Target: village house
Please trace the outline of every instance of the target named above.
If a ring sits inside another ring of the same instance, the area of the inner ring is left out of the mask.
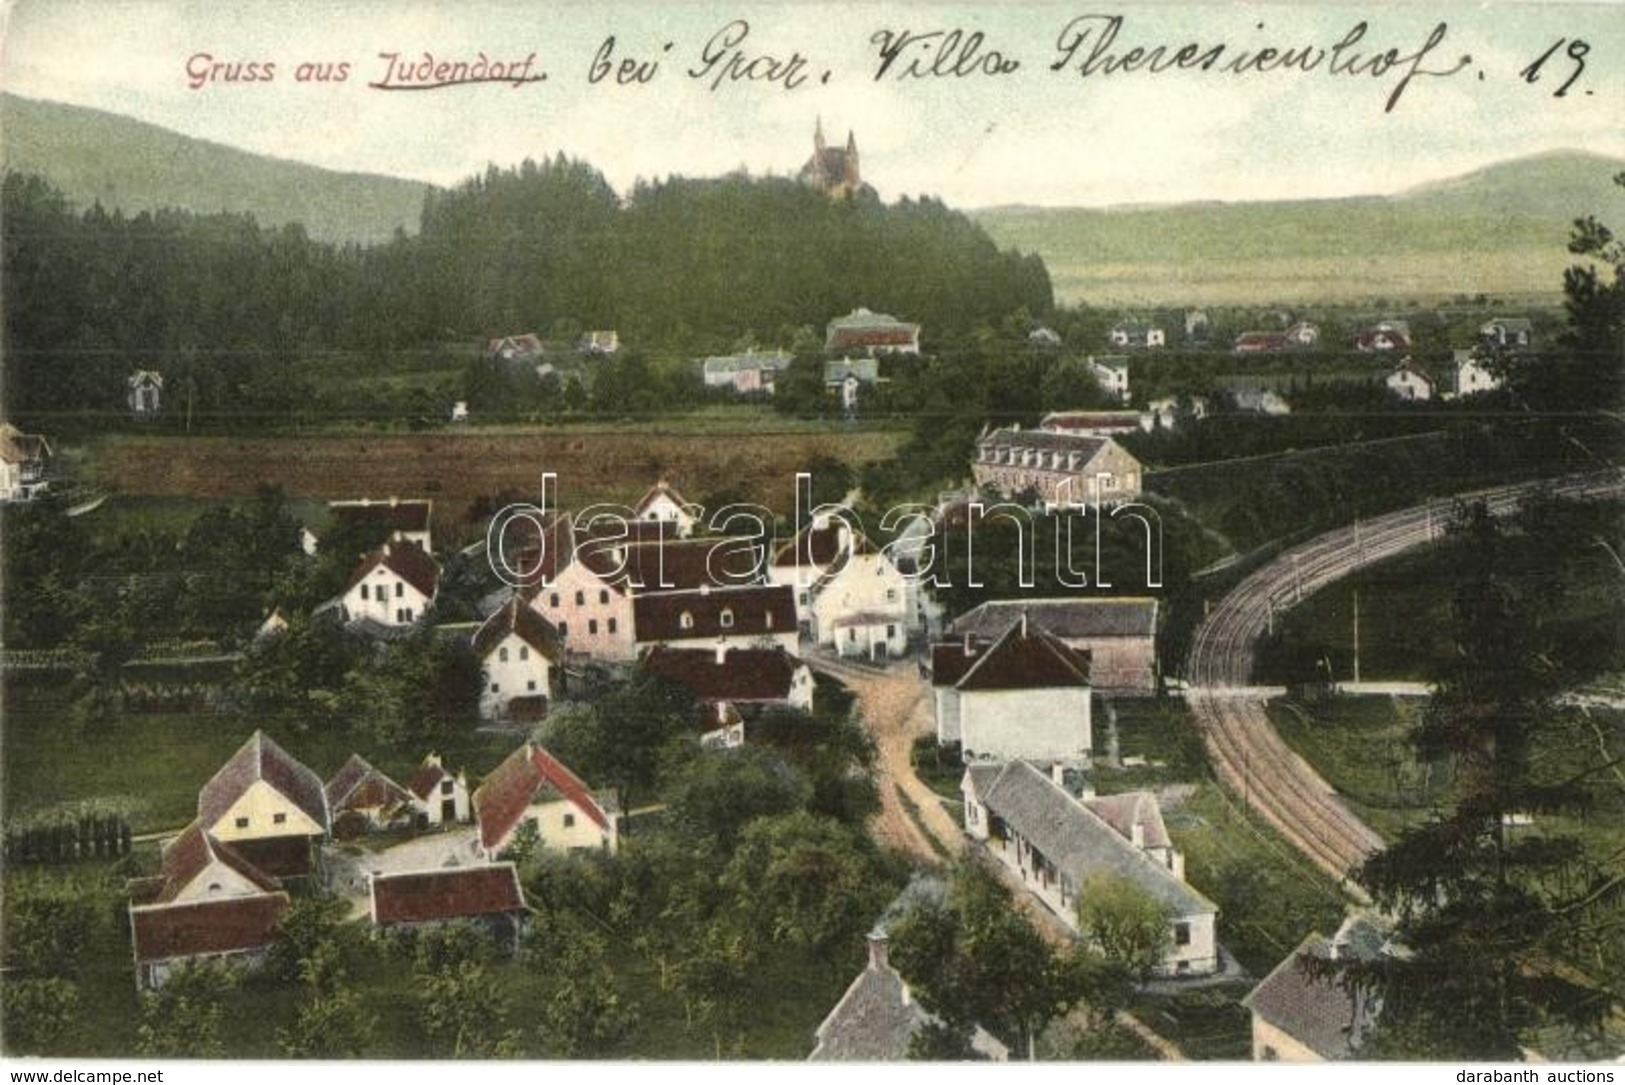
[[[1400,361],[1393,371],[1386,376],[1384,383],[1390,393],[1402,400],[1409,402],[1424,402],[1432,399],[1438,386],[1432,377],[1413,364],[1410,358],[1406,357]]]
[[[175,968],[193,961],[229,961],[244,968],[260,965],[276,936],[282,916],[291,904],[287,893],[279,892],[181,904],[132,906],[129,915],[137,988],[144,991],[160,988]]]
[[[156,419],[162,412],[163,377],[160,372],[153,370],[138,370],[127,379],[127,401],[132,417],[139,421]]]
[[[480,715],[485,720],[513,719],[532,720],[541,718],[557,694],[556,681],[563,673],[558,664],[563,650],[555,627],[516,595],[478,628],[472,639],[472,649],[482,668]]]
[[[810,667],[782,647],[764,648],[720,646],[713,649],[656,647],[643,656],[643,669],[688,690],[705,709],[707,726],[725,725],[739,719],[740,708],[785,707],[812,712],[815,684]]]
[[[467,922],[486,932],[509,956],[518,954],[527,909],[514,863],[497,863],[488,865],[391,874],[372,874],[369,879],[369,918],[377,930],[434,928],[452,922]]]
[[[341,605],[346,621],[376,626],[385,630],[404,628],[421,620],[433,604],[437,594],[440,572],[438,565],[420,546],[409,542],[387,542],[380,548],[366,555],[355,569],[341,598]]]
[[[1211,332],[1211,320],[1206,310],[1200,309],[1185,310],[1183,318],[1185,339],[1193,343],[1202,343],[1207,341]]]
[[[257,868],[278,879],[308,877],[319,865],[319,844],[328,834],[331,822],[324,784],[317,774],[293,758],[267,735],[258,730],[198,792],[197,821],[200,829],[215,839],[231,846]]]
[[[798,173],[799,182],[831,198],[847,198],[871,190],[861,179],[859,156],[854,133],[850,130],[845,148],[831,147],[826,144],[820,117],[815,123],[814,152]]]
[[[1319,326],[1311,322],[1299,321],[1289,325],[1285,332],[1285,345],[1290,348],[1299,349],[1305,349],[1313,347],[1318,344],[1321,334]]]
[[[1131,410],[1101,411],[1052,411],[1043,416],[1038,427],[1040,431],[1081,436],[1118,437],[1150,430],[1150,420],[1144,413]]]
[[[1064,344],[1062,336],[1054,330],[1046,326],[1040,325],[1028,331],[1027,340],[1029,346],[1036,348],[1050,350],[1061,348]]]
[[[793,654],[799,641],[794,596],[789,586],[752,585],[640,594],[632,599],[636,643],[640,651],[662,645],[684,648],[726,646],[779,647]]]
[[[1156,692],[1158,675],[1156,644],[1159,616],[1158,599],[1147,597],[1065,597],[986,601],[949,624],[947,636],[957,638],[969,636],[990,644],[1023,615],[1038,628],[1058,638],[1071,649],[1089,656],[1089,674],[1093,687],[1101,693],[1115,695],[1150,694]]]
[[[554,627],[565,651],[594,659],[614,662],[629,661],[637,656],[631,599],[623,579],[606,559],[605,563],[572,559],[550,580],[538,584],[530,590],[528,605]]]
[[[479,827],[479,848],[488,859],[499,856],[523,825],[533,825],[541,847],[556,850],[601,850],[613,853],[618,849],[620,808],[612,792],[591,792],[583,781],[543,748],[527,741],[493,770],[473,793],[473,807]]]
[[[1080,930],[1078,909],[1094,878],[1121,880],[1133,884],[1169,910],[1170,946],[1155,972],[1166,977],[1211,975],[1221,967],[1216,932],[1217,907],[1183,880],[1181,862],[1168,840],[1159,814],[1148,816],[1156,798],[1145,792],[1130,805],[1119,800],[1111,809],[1117,823],[1102,816],[1025,760],[1014,760],[1002,765],[970,765],[963,779],[966,833],[1018,875],[1027,890],[1073,930]]]
[[[878,358],[866,358],[831,360],[824,363],[824,382],[826,391],[839,396],[843,412],[850,414],[856,410],[860,396],[880,382]]]
[[[1087,359],[1088,371],[1102,391],[1124,403],[1128,403],[1131,397],[1129,382],[1129,360],[1121,356],[1106,356],[1098,359],[1091,357]]]
[[[648,489],[632,508],[634,521],[662,524],[678,538],[689,538],[699,523],[690,505],[667,480],[661,479]]]
[[[1363,353],[1407,352],[1412,346],[1411,332],[1407,321],[1386,320],[1361,329],[1356,333],[1355,348]]]
[[[47,474],[53,453],[48,441],[43,436],[24,434],[15,426],[9,423],[0,423],[0,502],[29,501],[48,488]]]
[[[1107,338],[1112,346],[1122,349],[1158,349],[1166,346],[1166,331],[1161,326],[1136,322],[1118,323],[1109,330]]]
[[[1526,318],[1498,318],[1485,322],[1479,329],[1479,339],[1482,346],[1495,350],[1523,351],[1529,349],[1533,344],[1533,326],[1531,321]]]
[[[324,787],[334,838],[348,840],[372,831],[411,826],[416,820],[417,804],[412,794],[357,754],[353,754]]]
[[[439,826],[469,821],[472,816],[472,805],[466,775],[460,771],[454,775],[445,767],[439,753],[430,752],[423,760],[414,774],[409,789],[417,804],[420,824],[424,826]]]
[[[860,307],[845,316],[832,319],[827,326],[825,349],[828,354],[845,356],[850,353],[860,352],[872,356],[882,353],[909,354],[916,355],[920,353],[920,326],[902,321],[889,314],[876,312]]]
[[[1046,507],[1102,503],[1135,497],[1141,492],[1142,467],[1134,457],[1111,439],[1013,428],[986,430],[978,437],[973,473],[976,486],[1010,496],[1032,489]]]
[[[1206,418],[1209,412],[1209,405],[1206,397],[1185,395],[1161,397],[1148,402],[1146,413],[1141,416],[1149,432],[1159,429],[1172,431],[1178,427],[1183,416],[1198,421]]]
[[[932,646],[931,670],[937,738],[940,744],[959,743],[966,761],[1020,758],[1074,764],[1088,763],[1092,742],[1090,658],[1021,616],[1016,618],[998,639],[990,643],[971,634]]]
[[[1443,399],[1457,399],[1494,391],[1502,386],[1503,380],[1491,370],[1485,359],[1472,350],[1455,350],[1447,388],[1443,394]]]
[[[706,357],[701,364],[702,380],[706,388],[730,388],[737,394],[773,394],[778,375],[788,368],[795,359],[781,350],[771,354],[754,352],[732,355]]]
[[[533,333],[490,338],[486,341],[485,356],[487,360],[513,364],[517,366],[529,366],[540,360],[544,352],[543,344],[539,336]]]
[[[776,548],[769,570],[769,580],[771,584],[788,586],[794,591],[798,625],[808,638],[814,637],[812,602],[813,588],[836,564],[850,548],[854,532],[852,525],[842,516],[816,518],[789,541]]]
[[[354,529],[368,547],[376,547],[388,542],[404,542],[414,544],[427,553],[432,553],[432,501],[427,499],[403,499],[392,496],[386,499],[375,500],[366,498],[330,501],[327,506],[329,517],[335,524]]]
[[[228,843],[215,839],[194,819],[179,835],[162,845],[159,874],[130,880],[128,886],[132,906],[176,905],[272,894],[282,891],[279,880],[260,869]]]
[[[1388,935],[1382,925],[1369,917],[1357,914],[1347,917],[1335,935],[1329,939],[1317,933],[1311,933],[1241,1001],[1252,1014],[1252,1058],[1256,1061],[1308,1062],[1357,1059],[1376,1026],[1381,1006],[1380,997],[1361,988],[1345,988],[1336,977],[1311,975],[1305,959],[1375,961],[1388,951]]]
[[[620,345],[617,331],[610,329],[600,329],[583,332],[578,348],[581,354],[593,357],[610,357],[617,353]]]

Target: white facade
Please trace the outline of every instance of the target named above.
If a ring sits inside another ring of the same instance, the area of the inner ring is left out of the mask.
[[[811,601],[814,634],[819,644],[835,647],[840,654],[873,657],[878,651],[893,658],[905,654],[911,617],[906,578],[882,552],[852,554],[838,571],[821,585]],[[798,587],[798,614],[801,595]]]
[[[215,822],[203,828],[217,839],[228,842],[272,837],[325,835],[326,827],[316,822],[294,801],[265,779],[252,782]]]
[[[1433,382],[1427,376],[1412,368],[1407,363],[1403,363],[1387,376],[1385,384],[1389,391],[1402,400],[1417,402],[1427,401],[1432,398],[1434,390]]]
[[[635,659],[637,655],[632,600],[628,595],[611,586],[579,559],[562,569],[553,580],[541,586],[530,599],[530,606],[556,627],[566,651],[605,661],[623,662]]]
[[[544,697],[553,700],[553,665],[543,653],[531,645],[517,633],[511,632],[487,653],[482,660],[482,685],[480,709],[482,718],[493,719],[502,716],[509,701],[516,697]]]
[[[380,563],[346,592],[343,598],[344,611],[351,620],[369,619],[385,625],[396,626],[410,625],[421,619],[433,602],[433,597],[426,595],[385,564]]]
[[[949,687],[938,687],[940,706],[945,693],[950,703],[939,718],[939,741],[960,741],[966,760],[1088,761],[1092,743],[1091,690],[1086,687],[962,691]],[[945,728],[957,727],[957,735],[944,735]]]
[[[675,499],[669,490],[660,488],[637,510],[638,519],[642,521],[664,523],[674,525],[678,538],[687,538],[691,536],[697,523],[694,516]]]
[[[1490,371],[1482,362],[1467,351],[1457,351],[1455,355],[1456,376],[1455,387],[1455,397],[1460,398],[1492,391],[1502,386],[1502,380]]]

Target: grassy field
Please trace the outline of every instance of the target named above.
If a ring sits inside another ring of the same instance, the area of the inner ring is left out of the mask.
[[[1445,772],[1426,773],[1414,762],[1407,738],[1425,702],[1414,698],[1368,696],[1339,698],[1311,705],[1279,700],[1268,706],[1269,717],[1284,740],[1325,778],[1349,804],[1352,810],[1386,839],[1392,839],[1427,806],[1428,784],[1441,785],[1447,782]]]
[[[718,419],[681,427],[634,422],[502,432],[478,429],[412,434],[252,437],[117,436],[104,439],[93,448],[91,472],[97,484],[120,495],[148,498],[233,498],[251,495],[258,485],[279,486],[289,497],[331,499],[366,494],[427,496],[456,518],[476,499],[511,491],[535,498],[545,471],[558,474],[558,501],[574,509],[598,501],[631,503],[657,478],[670,478],[693,501],[723,489],[787,512],[794,501],[794,473],[818,456],[829,456],[851,465],[892,456],[904,436],[897,432],[797,426],[741,432]]]

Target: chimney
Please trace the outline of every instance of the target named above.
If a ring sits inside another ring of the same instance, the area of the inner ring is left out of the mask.
[[[1053,783],[1062,790],[1066,790],[1065,771],[1065,767],[1063,763],[1059,762],[1052,763],[1051,774],[1051,778]]]
[[[965,657],[970,657],[976,655],[975,646],[975,639],[974,634],[970,632],[966,632],[963,639],[963,649]]]
[[[729,648],[726,638],[719,638],[715,646],[715,662],[719,667],[725,664]]]
[[[1137,817],[1131,822],[1131,843],[1137,848],[1144,848],[1145,844],[1145,835],[1143,822]]]
[[[867,937],[868,955],[868,968],[872,971],[882,971],[889,968],[888,946],[889,940],[888,935],[882,930],[877,928],[869,933]]]

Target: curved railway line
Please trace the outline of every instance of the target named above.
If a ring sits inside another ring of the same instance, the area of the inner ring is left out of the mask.
[[[1442,534],[1455,503],[1483,501],[1494,515],[1506,515],[1533,494],[1578,497],[1615,496],[1625,491],[1625,479],[1619,471],[1551,479],[1455,495],[1332,531],[1288,551],[1251,574],[1219,601],[1198,626],[1186,667],[1190,703],[1218,775],[1298,849],[1357,895],[1349,876],[1383,842],[1280,737],[1267,718],[1264,698],[1250,689],[1257,643],[1275,613],[1289,608],[1321,588],[1361,568],[1425,545]]]

